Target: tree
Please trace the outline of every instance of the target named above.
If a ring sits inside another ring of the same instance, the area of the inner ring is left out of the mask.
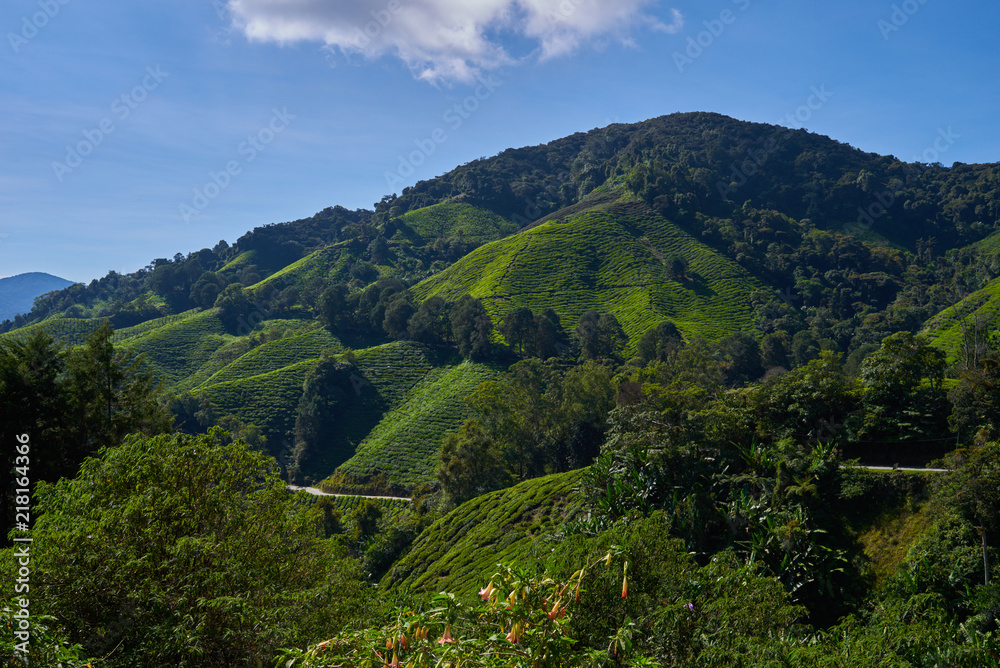
[[[944,354],[920,337],[907,332],[901,332],[885,337],[880,348],[866,357],[861,365],[861,379],[864,416],[858,431],[858,440],[886,442],[908,440],[932,441],[946,434],[947,399],[942,386],[945,363]]]
[[[408,324],[417,311],[411,300],[409,293],[401,293],[390,302],[386,309],[382,324],[382,328],[390,338],[398,340],[405,339],[408,335]]]
[[[76,415],[79,421],[84,450],[89,454],[97,451],[99,447],[109,447],[117,444],[129,433],[138,432],[152,435],[168,431],[172,422],[165,407],[157,400],[160,386],[149,369],[143,370],[144,359],[140,357],[129,361],[125,353],[115,349],[112,342],[113,328],[106,322],[89,336],[84,346],[71,352],[67,362],[70,386]]]
[[[533,339],[527,353],[542,360],[561,355],[560,349],[566,349],[566,335],[560,323],[558,315],[553,309],[549,308],[534,317],[534,326]]]
[[[53,481],[62,476],[72,476],[83,457],[74,430],[75,424],[66,408],[71,399],[62,377],[65,370],[65,351],[43,331],[35,330],[22,342],[11,340],[0,340],[0,438],[2,442],[0,465],[0,538],[6,543],[6,536],[14,521],[14,487],[15,445],[17,436],[27,433],[32,442],[31,479]]]
[[[209,308],[213,307],[218,297],[226,286],[226,282],[225,278],[211,271],[206,271],[199,278],[192,287],[189,296],[190,301],[203,308]]]
[[[777,367],[783,368],[787,370],[791,367],[789,356],[791,345],[787,332],[781,331],[769,333],[763,339],[760,344],[761,360],[762,366],[766,369]]]
[[[948,398],[953,407],[948,423],[955,432],[967,442],[973,441],[982,442],[1000,439],[1000,361],[989,358],[979,360],[978,368],[966,370],[960,376],[956,385],[949,393]]]
[[[831,441],[842,442],[845,435],[842,430],[843,424],[847,417],[856,407],[856,400],[851,390],[851,383],[842,368],[837,355],[825,350],[818,358],[779,377],[773,378],[757,387],[755,411],[759,413],[759,427],[774,443],[786,438],[792,438],[799,442],[809,441],[816,443]]]
[[[336,283],[324,290],[318,301],[319,320],[331,333],[350,329],[354,326],[354,314],[348,303],[348,287],[342,283]]]
[[[457,504],[481,494],[508,486],[511,482],[511,475],[503,463],[501,454],[491,438],[487,435],[481,423],[475,420],[467,420],[459,431],[450,433],[445,437],[442,447],[437,477],[445,492]]]
[[[812,360],[817,358],[820,352],[820,344],[812,334],[808,330],[803,330],[798,332],[792,337],[791,350],[794,360],[796,366],[801,366]]]
[[[330,453],[326,447],[342,416],[361,390],[362,382],[354,367],[331,357],[323,357],[308,375],[303,385],[303,393],[299,401],[294,430],[294,441],[292,461],[289,467],[289,478],[297,481],[301,480],[306,471],[311,471],[312,459],[321,453],[335,461],[334,466],[343,462],[350,456],[346,453]]]
[[[449,305],[441,297],[433,296],[421,303],[415,314],[411,318],[408,324],[408,334],[412,340],[431,345],[438,345],[443,343],[450,337]]]
[[[682,334],[670,320],[664,320],[656,326],[646,331],[637,343],[636,354],[643,364],[647,364],[652,361],[665,361],[673,357],[683,345]]]
[[[262,665],[272,661],[279,647],[316,638],[320,627],[336,626],[365,615],[369,597],[347,561],[340,561],[320,537],[321,515],[294,501],[280,478],[276,461],[237,442],[223,445],[220,431],[201,436],[163,435],[152,438],[131,436],[119,447],[106,449],[83,465],[77,478],[37,487],[32,552],[32,613],[51,613],[92,656],[102,656],[109,666],[122,667],[139,665],[206,666]]]
[[[464,295],[452,309],[450,316],[452,336],[458,347],[460,355],[468,359],[475,359],[480,360],[488,357],[492,346],[492,338],[493,328],[492,323],[481,301],[469,295]]]
[[[746,332],[738,332],[720,341],[717,345],[717,354],[720,359],[722,369],[726,376],[726,382],[729,387],[741,386],[760,377],[764,371],[761,360],[760,347],[755,337]]]
[[[236,331],[237,327],[245,323],[252,309],[251,303],[241,284],[237,283],[231,283],[221,292],[215,302],[214,306],[219,309],[219,318],[230,331]]]
[[[581,348],[583,359],[604,359],[616,357],[627,342],[627,338],[616,317],[609,313],[599,314],[593,311],[585,311],[580,317],[576,331]]]
[[[525,307],[516,307],[506,314],[499,328],[501,332],[511,347],[519,355],[524,356],[527,350],[531,349],[536,330],[535,317],[531,310]]]
[[[388,243],[383,235],[380,234],[369,244],[368,249],[372,262],[376,265],[380,265],[385,264],[390,252]]]
[[[669,265],[670,269],[670,273],[674,280],[679,281],[687,279],[687,270],[688,268],[687,261],[683,258],[679,256],[675,256],[670,259]]]
[[[399,294],[407,292],[406,286],[397,278],[381,278],[375,283],[368,286],[359,296],[356,312],[358,313],[358,324],[369,333],[375,335],[380,335],[384,333],[383,325],[385,318],[386,310]]]

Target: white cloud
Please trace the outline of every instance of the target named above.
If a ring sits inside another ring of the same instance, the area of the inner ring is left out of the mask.
[[[666,33],[676,33],[684,23],[680,12],[671,9],[671,23],[667,25],[646,11],[659,0],[229,0],[231,15],[249,39],[282,43],[320,41],[347,54],[360,54],[371,59],[392,54],[406,63],[417,77],[433,82],[471,80],[478,71],[492,69],[518,61],[500,42],[504,35],[527,38],[537,43],[537,56],[542,59],[565,55],[596,39],[611,37],[630,45],[630,31],[639,24]]]

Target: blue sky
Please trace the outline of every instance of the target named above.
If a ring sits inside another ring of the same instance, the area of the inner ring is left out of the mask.
[[[104,0],[4,0],[0,19],[0,277],[39,270],[79,281],[138,269],[154,259],[234,240],[253,227],[305,217],[328,206],[369,207],[383,196],[477,158],[618,122],[633,122],[678,111],[713,111],[746,120],[804,127],[863,149],[908,160],[934,158],[946,164],[1000,161],[1000,53],[995,34],[1000,4],[957,0],[794,2],[751,0],[476,0],[146,0],[138,3]]]

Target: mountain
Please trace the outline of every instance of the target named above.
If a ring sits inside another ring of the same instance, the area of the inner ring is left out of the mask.
[[[230,243],[155,260],[133,275],[111,274],[88,285],[73,285],[40,299],[33,310],[0,327],[0,336],[17,337],[40,327],[67,343],[78,343],[106,317],[116,328],[116,345],[145,357],[152,371],[164,379],[179,423],[196,430],[231,416],[259,428],[268,451],[314,482],[331,476],[331,489],[377,483],[402,493],[433,479],[440,443],[473,413],[465,400],[483,380],[494,379],[521,354],[498,330],[504,318],[518,307],[549,315],[557,352],[567,360],[580,352],[580,317],[590,311],[614,316],[624,335],[623,359],[639,354],[642,337],[667,321],[685,341],[710,341],[731,385],[764,369],[800,367],[825,349],[841,353],[851,371],[891,333],[926,331],[953,361],[959,357],[961,320],[975,315],[984,322],[995,312],[988,308],[1000,270],[1000,165],[916,164],[869,153],[820,135],[706,113],[687,113],[610,126],[478,160],[384,198],[370,210],[325,209],[310,218],[258,228]],[[466,294],[480,300],[494,328],[492,359],[463,361],[448,330],[447,312]],[[305,448],[295,423],[311,401],[330,402],[336,393],[337,418],[321,429],[320,441]],[[351,370],[339,381],[335,369],[318,396],[304,393],[322,360],[330,357]],[[747,336],[761,352],[743,371],[732,356],[747,345]],[[391,314],[402,323],[388,330]]]
[[[73,284],[72,282],[49,274],[37,272],[31,272],[0,279],[0,322],[13,319],[16,315],[30,312],[32,308],[35,298],[50,292],[59,290]]]
[[[710,665],[827,665],[835,654],[867,667],[898,655],[897,665],[982,665],[982,656],[997,655],[998,545],[1000,426],[1000,165],[907,164],[807,132],[695,112],[604,128],[474,161],[357,211],[332,206],[307,219],[255,228],[237,240],[46,294],[28,312],[0,325],[0,343],[44,333],[72,349],[60,353],[41,337],[0,350],[1,425],[33,424],[32,461],[59,463],[57,472],[33,467],[33,478],[52,481],[37,525],[41,582],[67,583],[42,595],[76,642],[100,638],[92,653],[130,667],[139,634],[160,657],[163,637],[187,638],[198,621],[260,633],[276,618],[308,628],[278,662],[355,665],[386,643],[379,665],[485,656],[495,663]],[[259,582],[245,573],[281,574],[268,550],[247,549],[244,526],[269,527],[305,569],[265,584],[295,605],[279,615],[254,606]],[[142,368],[160,379],[178,434],[129,437],[96,450],[115,423],[167,430],[169,419]],[[163,576],[191,602],[162,625]],[[221,531],[206,508],[233,508],[239,531]],[[201,595],[222,581],[243,583],[212,602]],[[286,483],[314,485],[342,497],[292,493]],[[944,460],[931,470],[867,470],[877,463],[903,469]],[[113,357],[103,340],[73,349],[97,331],[115,344]],[[83,605],[111,592],[108,606]]]

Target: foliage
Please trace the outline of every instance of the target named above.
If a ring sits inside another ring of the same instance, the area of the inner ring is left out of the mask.
[[[306,377],[298,407],[295,425],[295,440],[289,472],[289,479],[298,482],[303,469],[310,469],[309,460],[315,452],[324,447],[329,434],[335,431],[340,417],[349,410],[359,392],[357,371],[352,365],[346,364],[334,358],[324,356]]]
[[[481,301],[469,295],[465,295],[456,303],[451,312],[450,319],[453,337],[456,342],[460,354],[467,359],[481,360],[489,356],[491,348],[493,325]]]
[[[89,336],[85,345],[67,351],[42,331],[35,330],[22,341],[0,341],[0,437],[9,446],[4,448],[0,478],[4,491],[0,496],[0,510],[4,511],[0,524],[4,539],[14,520],[13,473],[15,435],[28,434],[32,444],[30,480],[54,482],[62,477],[73,477],[82,461],[102,448],[115,445],[130,432],[159,433],[169,429],[169,419],[159,401],[158,388],[149,370],[142,370],[142,359],[129,360],[127,355],[112,345],[113,330],[106,323]]]
[[[317,537],[317,516],[295,509],[272,461],[239,443],[221,445],[218,432],[205,436],[130,437],[118,448],[102,450],[100,457],[86,461],[77,478],[39,487],[32,549],[33,587],[39,612],[50,613],[91,656],[103,656],[109,665],[203,665],[232,666],[269,661],[278,646],[308,639],[321,619],[324,626],[343,624],[364,614],[366,592],[352,577],[350,566]]]

